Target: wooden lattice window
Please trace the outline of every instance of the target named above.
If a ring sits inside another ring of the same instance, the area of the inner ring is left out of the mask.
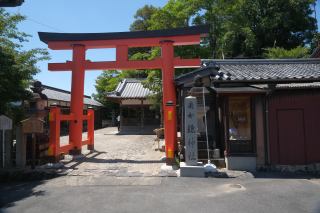
[[[229,97],[228,121],[229,125],[228,132],[228,139],[231,152],[237,153],[242,152],[248,153],[253,152],[252,133],[251,128],[252,124],[251,119],[251,98],[247,96],[239,96],[233,97]]]

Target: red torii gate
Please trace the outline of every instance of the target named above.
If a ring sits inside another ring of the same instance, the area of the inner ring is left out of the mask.
[[[174,68],[181,68],[200,67],[201,59],[180,59],[180,57],[174,57],[174,53],[173,46],[200,44],[200,38],[207,37],[211,24],[191,27],[149,31],[110,33],[54,33],[38,32],[40,40],[47,44],[50,49],[55,50],[73,50],[73,61],[68,61],[65,63],[48,63],[48,70],[53,71],[72,71],[70,115],[60,115],[60,106],[51,106],[49,115],[50,127],[50,144],[49,150],[50,162],[55,162],[59,161],[60,152],[71,155],[80,155],[82,145],[88,145],[88,150],[94,150],[94,110],[88,110],[88,115],[83,115],[83,107],[84,85],[85,70],[135,69],[153,69],[162,68],[163,97],[165,124],[165,142],[167,165],[173,165],[174,152],[178,152],[177,141],[176,98],[175,86],[173,81],[174,75]],[[134,61],[128,61],[128,47],[150,47],[152,46],[161,46],[161,53],[162,57],[154,60]],[[116,48],[116,61],[94,62],[85,59],[85,51],[88,49],[97,49],[99,48]],[[69,144],[64,146],[60,147],[60,120],[70,120],[69,137]],[[88,139],[82,142],[82,134],[83,120],[88,120]]]

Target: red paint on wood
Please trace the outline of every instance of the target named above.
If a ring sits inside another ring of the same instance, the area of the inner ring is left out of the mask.
[[[277,125],[279,157],[279,163],[285,165],[302,165],[306,164],[305,146],[305,142],[304,133],[305,135],[304,126],[304,112],[300,109],[294,110],[288,109],[290,110],[277,110]]]
[[[71,94],[70,111],[74,116],[74,121],[70,122],[69,135],[70,140],[73,144],[74,148],[81,149],[83,122],[83,104],[84,88],[84,84],[85,70],[83,67],[83,62],[85,59],[85,52],[86,50],[84,46],[74,45],[73,48],[73,56],[72,71]]]
[[[158,43],[164,40],[171,40],[175,41],[174,46],[187,45],[195,45],[200,44],[200,34],[196,35],[177,36],[165,37],[143,38],[120,39],[100,40],[94,40],[72,41],[48,41],[48,47],[53,50],[63,50],[72,49],[71,45],[76,43],[85,45],[86,49],[112,48],[116,48],[117,45],[124,45],[130,47],[143,47],[162,46]]]
[[[95,62],[91,62],[87,60],[83,62],[83,68],[86,70],[101,70],[124,69],[158,69],[162,68],[162,60],[161,58],[157,58],[154,60],[132,61],[117,61]],[[201,59],[180,59],[180,57],[178,58],[174,58],[174,68],[193,68],[200,67]],[[49,63],[48,66],[48,70],[51,71],[71,71],[72,69],[72,62],[68,61],[67,63]]]
[[[284,164],[283,162],[289,165],[301,164],[307,164],[320,161],[320,153],[319,155],[320,147],[319,131],[320,121],[320,91],[314,90],[296,91],[277,91],[273,93],[269,100],[269,105],[268,103],[269,111],[268,113],[269,127],[270,160],[272,164]],[[290,115],[294,117],[289,118],[289,114],[277,113],[280,110],[293,110]],[[285,140],[286,137],[294,138],[291,143]],[[280,145],[279,147],[278,138],[279,132],[280,131]],[[293,131],[289,131],[288,126],[296,130]],[[304,154],[302,150],[302,144],[304,144]],[[302,120],[303,122],[304,128],[302,128]],[[299,159],[299,163],[297,163],[296,159]],[[293,136],[284,136],[290,134]],[[298,143],[297,140],[303,140]],[[282,121],[286,118],[287,121]],[[284,146],[286,150],[284,152]]]
[[[173,81],[174,75],[174,57],[173,42],[162,42],[161,45],[161,53],[163,61],[162,75],[163,83],[163,102],[164,106],[165,138],[165,147],[167,155],[167,158],[173,158],[173,154],[169,157],[168,157],[169,149],[172,151],[178,151],[177,140],[177,129],[176,106],[176,99],[175,86]],[[170,101],[174,102],[174,106],[166,106],[166,103]],[[168,120],[168,114],[170,110],[173,116],[171,120]],[[174,162],[169,160],[167,163]]]

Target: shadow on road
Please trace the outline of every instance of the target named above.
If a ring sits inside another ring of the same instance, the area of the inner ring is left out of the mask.
[[[1,182],[0,185],[0,212],[6,212],[5,209],[15,206],[15,202],[20,201],[29,197],[33,196],[35,197],[46,196],[46,195],[45,191],[35,191],[34,188],[44,183],[42,182],[44,181],[34,181],[30,182]]]

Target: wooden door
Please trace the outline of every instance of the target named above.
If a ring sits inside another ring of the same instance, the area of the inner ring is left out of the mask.
[[[303,109],[290,109],[288,110],[277,110],[277,126],[279,153],[279,160],[280,164],[285,165],[306,165],[306,151],[304,121],[304,113]]]

